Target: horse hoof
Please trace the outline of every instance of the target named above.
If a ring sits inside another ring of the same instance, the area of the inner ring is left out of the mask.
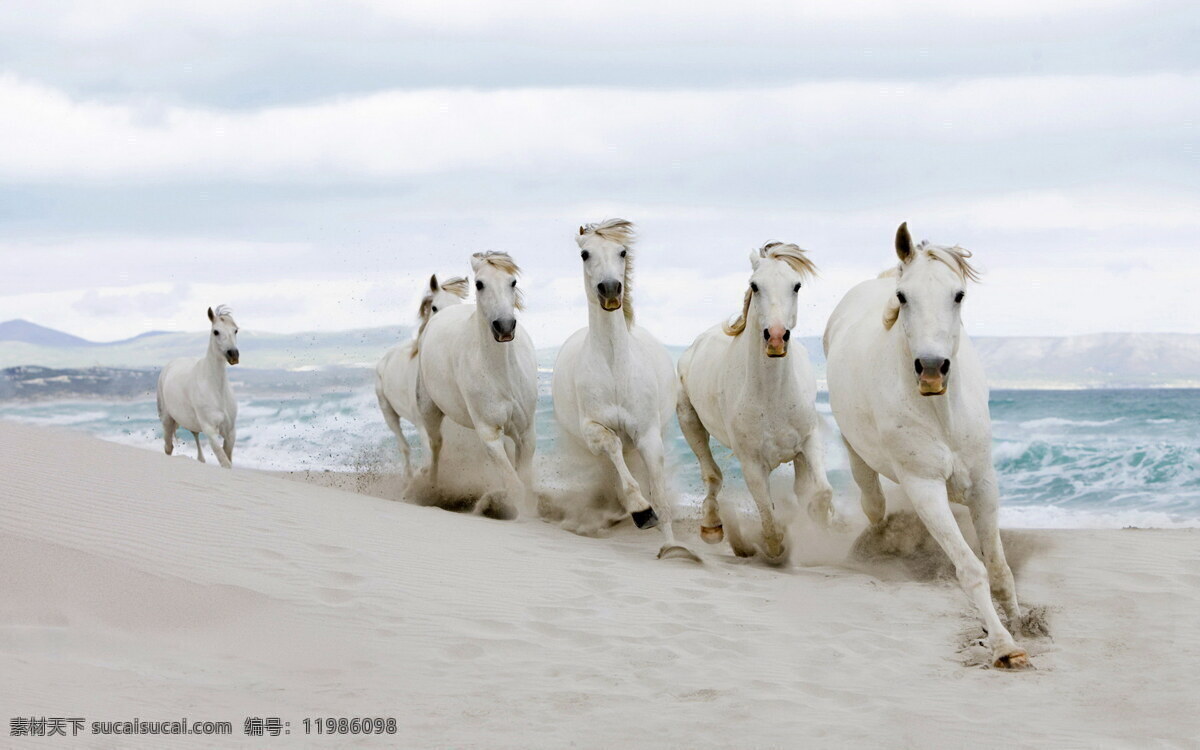
[[[995,659],[993,663],[993,668],[1012,670],[1022,670],[1031,669],[1033,666],[1026,652],[1022,649],[1018,648]]]
[[[700,528],[700,535],[703,541],[709,544],[716,544],[723,541],[724,533],[722,525],[710,526],[702,526]]]
[[[631,516],[638,529],[648,529],[657,526],[658,522],[658,518],[652,507],[647,507],[646,509],[631,513]]]
[[[790,556],[788,550],[782,550],[779,554],[774,555],[764,552],[762,556],[764,563],[772,567],[785,567],[789,561]]]
[[[698,563],[701,562],[700,558],[685,547],[677,544],[664,544],[658,553],[657,559],[683,559]]]

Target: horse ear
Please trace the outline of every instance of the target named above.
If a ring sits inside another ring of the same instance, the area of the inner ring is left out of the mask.
[[[895,242],[896,252],[901,262],[908,263],[912,257],[912,240],[906,222],[903,222],[898,228],[896,235]]]
[[[207,311],[208,319],[209,317],[210,322],[215,322],[215,318],[214,313],[211,307],[209,307]]]
[[[473,253],[470,260],[473,273],[478,273],[479,269],[484,262],[482,253]]]
[[[437,279],[436,274],[430,276],[430,290],[436,293],[439,289],[439,287]]]
[[[758,250],[751,250],[749,256],[750,264],[751,262],[752,269],[757,270],[762,256]]]
[[[584,226],[581,225],[579,228],[579,234],[580,236],[584,235],[586,231]]]

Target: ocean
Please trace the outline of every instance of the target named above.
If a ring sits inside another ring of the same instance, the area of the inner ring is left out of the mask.
[[[991,396],[995,458],[1002,495],[1001,523],[1007,527],[1044,528],[1200,527],[1200,390],[1148,389],[1063,391],[997,390]],[[371,386],[328,389],[318,394],[239,391],[238,439],[234,463],[239,466],[275,470],[353,471],[382,463],[400,464],[393,437],[381,418]],[[83,431],[110,441],[161,452],[162,441],[153,398],[120,401],[88,400],[0,403],[0,418]],[[827,464],[839,507],[848,513],[859,513],[856,492],[825,394],[818,396],[818,408],[827,426]],[[686,503],[697,503],[704,494],[698,466],[676,425],[671,425],[673,484]],[[538,452],[554,452],[556,431],[549,391],[549,372],[542,372],[538,411]],[[718,445],[713,450],[726,475],[726,486],[738,492],[744,487],[734,458]],[[183,431],[175,455],[195,456],[191,435]]]

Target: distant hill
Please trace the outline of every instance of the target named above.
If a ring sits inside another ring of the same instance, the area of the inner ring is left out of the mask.
[[[1064,337],[977,337],[973,339],[984,361],[989,381],[994,388],[1065,388],[1200,387],[1200,334],[1107,333]],[[22,320],[0,324],[0,368],[30,365],[54,368],[157,368],[174,357],[202,355],[208,340],[205,332],[151,332],[118,342],[96,343]],[[288,334],[260,333],[244,329],[238,338],[243,360],[238,369],[289,370],[373,366],[388,348],[411,337],[411,329],[404,326]],[[806,347],[819,380],[824,384],[825,362],[819,338],[805,337],[797,340]],[[544,368],[552,367],[558,348],[539,349],[538,364]],[[677,358],[686,347],[669,346],[672,356]]]
[[[54,347],[86,347],[95,345],[94,342],[21,319],[0,322],[0,342],[4,341],[21,342],[34,345]]]
[[[11,321],[0,325],[13,332],[8,336],[0,335],[0,367],[37,366],[52,368],[157,368],[174,358],[187,356],[198,357],[206,352],[208,332],[149,332],[121,341],[101,343],[93,342],[23,321]],[[289,369],[373,365],[388,348],[411,337],[411,329],[405,326],[328,332],[305,332],[290,334],[261,333],[243,328],[239,336],[242,363],[240,369]]]

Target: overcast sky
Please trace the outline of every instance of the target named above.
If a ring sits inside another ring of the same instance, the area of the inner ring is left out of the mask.
[[[619,215],[639,225],[637,309],[642,323],[668,343],[684,343],[740,306],[751,248],[774,238],[808,248],[823,274],[803,290],[799,333],[816,334],[846,289],[895,262],[890,243],[898,222],[908,220],[915,236],[970,248],[986,274],[965,308],[971,333],[1027,335],[1125,331],[1200,331],[1200,6],[1193,2],[1047,0],[965,3],[960,0],[801,2],[467,2],[463,0],[340,0],[308,3],[7,0],[0,6],[0,320],[21,317],[100,341],[152,329],[200,330],[207,305],[230,304],[242,328],[281,332],[408,323],[428,274],[466,274],[471,251],[508,250],[526,270],[527,324],[539,346],[557,344],[585,321],[577,225]]]

